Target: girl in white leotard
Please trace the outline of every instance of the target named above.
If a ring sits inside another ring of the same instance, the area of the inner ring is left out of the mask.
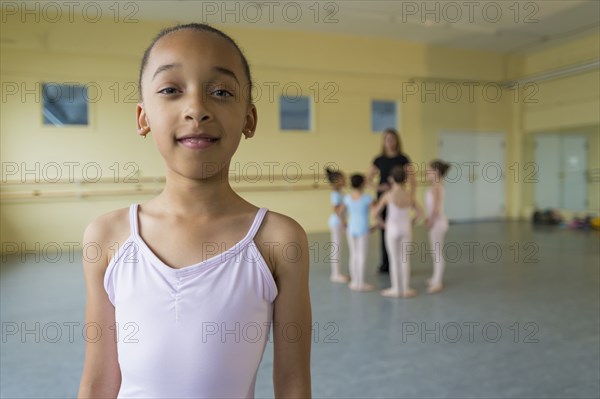
[[[138,134],[144,137],[150,133],[165,164],[165,187],[157,196],[147,201],[100,216],[89,225],[84,234],[83,247],[92,244],[97,251],[93,259],[83,258],[83,268],[86,287],[86,325],[94,325],[94,340],[87,340],[84,366],[78,398],[253,398],[257,372],[271,332],[274,350],[273,383],[275,397],[311,397],[310,358],[312,320],[308,285],[309,255],[306,234],[300,225],[288,217],[251,204],[238,195],[228,182],[231,161],[243,137],[252,139],[257,127],[257,111],[251,97],[252,81],[247,60],[233,40],[223,32],[203,24],[186,24],[163,30],[144,53],[140,71],[140,99],[136,109]],[[289,246],[297,249],[290,257]]]
[[[412,226],[422,214],[420,206],[413,200],[414,196],[406,186],[407,175],[403,167],[393,167],[388,179],[391,189],[383,195],[374,210],[378,223],[386,229],[386,246],[390,262],[390,273],[391,287],[382,291],[381,295],[389,297],[402,297],[406,298],[415,296],[417,292],[410,287],[410,265],[406,249],[412,239]],[[380,215],[385,206],[387,216],[384,222]],[[414,208],[416,216],[412,219],[411,212]]]
[[[444,212],[444,191],[443,180],[449,168],[449,164],[440,160],[433,160],[429,165],[426,173],[427,179],[431,184],[425,194],[425,199],[427,211],[427,226],[429,230],[430,251],[432,251],[433,257],[433,275],[428,281],[428,293],[435,293],[440,292],[443,288],[443,276],[445,265],[443,254],[444,239],[448,228],[448,221]]]
[[[349,280],[349,276],[342,273],[340,263],[342,238],[344,234],[344,225],[345,215],[341,217],[336,213],[343,203],[344,195],[342,191],[346,184],[345,175],[340,171],[336,171],[330,168],[326,168],[327,177],[332,189],[330,200],[333,210],[329,217],[328,224],[331,235],[331,257],[330,255],[331,268],[330,281],[336,283],[347,283]]]

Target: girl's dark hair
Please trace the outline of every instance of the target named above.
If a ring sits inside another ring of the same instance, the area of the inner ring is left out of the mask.
[[[391,170],[389,175],[396,183],[403,184],[405,183],[407,179],[407,175],[405,170],[404,167],[398,166],[394,166]]]
[[[384,142],[382,146],[382,151],[380,155],[385,156],[386,152],[385,151],[385,135],[392,135],[395,137],[396,141],[396,146],[395,151],[396,149],[397,154],[402,154],[402,147],[401,140],[399,134],[396,129],[392,128],[388,128],[384,130],[383,134]]]
[[[365,180],[364,175],[360,174],[353,174],[351,177],[351,184],[352,188],[358,189],[359,188],[362,186]]]
[[[336,171],[330,167],[326,167],[325,169],[328,181],[331,183],[333,183],[335,182],[343,176],[343,175],[340,171]]]
[[[181,24],[164,29],[154,38],[149,46],[144,52],[139,73],[138,86],[140,100],[142,97],[142,76],[146,66],[152,49],[161,38],[170,33],[187,29],[202,32],[208,32],[213,33],[228,41],[229,43],[233,45],[240,55],[243,68],[249,85],[248,90],[248,97],[250,102],[253,103],[252,94],[253,84],[249,64],[243,52],[234,40],[229,36],[220,30],[206,24],[198,23],[191,23],[187,24]]]
[[[434,159],[436,160],[431,161],[430,165],[433,169],[437,171],[441,177],[445,177],[449,168],[450,168],[450,164],[438,159]]]

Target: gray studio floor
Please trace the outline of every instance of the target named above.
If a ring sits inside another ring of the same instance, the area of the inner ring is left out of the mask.
[[[312,359],[313,397],[476,398],[596,398],[600,396],[599,285],[599,233],[551,229],[534,230],[528,223],[481,223],[452,225],[447,238],[446,253],[449,258],[446,275],[446,291],[436,295],[424,294],[424,283],[430,272],[431,260],[422,249],[413,256],[413,286],[420,291],[417,297],[409,299],[387,299],[376,293],[356,293],[341,285],[328,283],[328,265],[323,263],[328,235],[322,234],[309,236],[316,262],[310,267],[314,330]],[[85,352],[81,331],[84,320],[84,290],[79,254],[70,262],[66,253],[61,260],[52,263],[29,254],[25,263],[18,258],[4,259],[1,271],[1,398],[44,398],[75,397]],[[257,380],[257,397],[271,397],[272,349],[268,346]],[[369,247],[369,279],[380,287],[386,287],[386,277],[376,274],[378,241],[374,234]],[[10,335],[8,331],[16,326],[35,330],[35,322],[39,323],[40,342],[36,342],[35,333]],[[424,229],[416,228],[415,242],[425,239]],[[69,325],[73,326],[73,343],[69,338]]]

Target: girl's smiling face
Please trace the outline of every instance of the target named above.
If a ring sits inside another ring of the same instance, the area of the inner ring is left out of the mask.
[[[214,33],[185,29],[167,34],[154,45],[143,73],[141,83],[143,99],[137,106],[137,127],[142,131],[150,130],[168,169],[177,174],[194,179],[205,179],[223,172],[227,173],[230,161],[238,146],[242,135],[252,137],[256,127],[257,118],[256,109],[249,99],[249,82],[243,67],[240,54],[232,44]]]

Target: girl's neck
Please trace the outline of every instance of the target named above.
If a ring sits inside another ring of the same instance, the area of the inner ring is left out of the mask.
[[[392,150],[386,149],[385,152],[385,156],[389,158],[395,157],[396,156],[400,154],[395,150]]]
[[[398,183],[393,183],[391,186],[391,190],[398,191],[404,191],[405,189],[405,185]]]
[[[165,187],[157,199],[163,210],[169,213],[185,213],[191,215],[216,215],[224,213],[231,209],[231,206],[242,199],[233,191],[228,180],[228,168],[224,168],[219,173],[206,179],[193,179],[179,175],[171,171],[167,171],[167,175]]]

